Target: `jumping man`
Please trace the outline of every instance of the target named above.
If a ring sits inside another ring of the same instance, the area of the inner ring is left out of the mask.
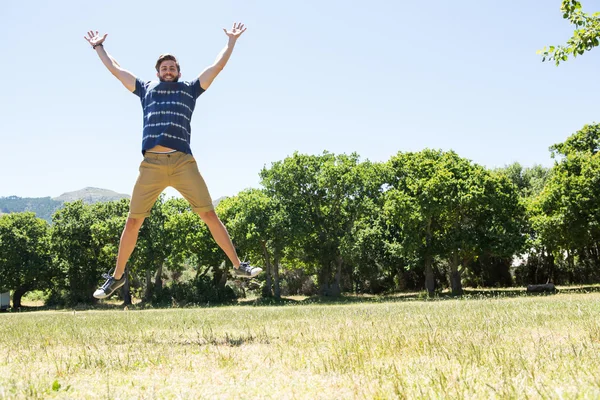
[[[144,158],[140,166],[140,172],[132,193],[128,218],[121,236],[115,270],[112,276],[105,274],[106,282],[94,292],[94,297],[101,299],[106,298],[125,283],[125,266],[136,245],[139,229],[159,196],[168,185],[174,188],[190,203],[192,208],[207,225],[214,239],[233,264],[236,276],[249,278],[257,275],[263,270],[240,261],[226,229],[215,212],[210,195],[204,180],[199,171],[190,147],[191,130],[190,123],[196,100],[211,84],[227,63],[238,39],[245,31],[244,25],[235,23],[230,31],[224,29],[229,41],[213,64],[207,68],[193,81],[179,81],[181,75],[179,62],[172,54],[164,54],[159,57],[155,66],[159,81],[145,82],[123,68],[102,47],[108,34],[101,36],[97,32],[90,31],[85,38],[96,52],[109,71],[129,90],[140,98],[143,109],[143,128],[142,151]]]

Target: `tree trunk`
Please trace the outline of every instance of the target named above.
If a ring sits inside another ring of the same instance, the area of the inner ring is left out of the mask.
[[[33,289],[32,285],[27,284],[19,287],[13,293],[12,304],[13,304],[12,308],[16,310],[17,309],[21,307],[22,307],[21,301],[24,294],[29,291]]]
[[[225,263],[222,263],[220,267],[216,267],[212,268],[213,272],[213,284],[220,290],[224,289],[226,285],[227,281],[227,277],[228,275],[226,271],[225,270]],[[200,276],[207,274],[205,273]]]
[[[163,284],[162,277],[163,266],[163,262],[161,261],[158,266],[157,269],[155,277],[155,289],[157,293],[161,293],[159,292],[162,291]]]
[[[432,266],[432,262],[431,257],[427,256],[425,258],[425,284],[427,292],[429,297],[434,297],[435,293],[435,279]]]
[[[450,261],[450,283],[453,296],[454,295],[462,295],[463,293],[461,278],[461,274],[458,268],[458,254],[454,253],[452,258]]]
[[[152,271],[148,269],[147,271],[146,269],[146,287],[144,296],[144,300],[146,301],[150,301],[152,296]]]
[[[226,270],[225,269],[225,263],[222,264],[223,268],[224,269],[219,269],[221,270],[221,274],[218,287],[222,290],[226,287],[227,280],[228,278],[228,274]]]
[[[432,260],[429,254],[429,250],[431,247],[431,220],[427,227],[427,234],[425,237],[425,287],[427,290],[427,294],[431,297],[435,296],[435,278],[433,274]]]
[[[323,266],[320,270],[318,274],[319,284],[319,291],[322,296],[329,296],[330,294],[329,275],[330,277],[330,267],[328,264],[327,266]]]
[[[555,262],[555,258],[553,254],[551,253],[549,253],[549,261],[547,275],[546,279],[547,283],[548,281],[552,282],[554,280]]]
[[[122,288],[122,295],[125,307],[132,304],[132,300],[130,290],[130,288],[129,267],[127,266],[124,271],[125,277],[125,283],[123,287]]]
[[[338,255],[336,262],[336,271],[335,275],[334,282],[331,289],[331,295],[336,297],[340,295],[341,293],[341,273],[343,261],[341,257],[339,256]]]
[[[280,260],[279,256],[275,253],[274,260],[273,268],[274,276],[274,296],[277,300],[281,298],[281,294],[279,278],[279,264]]]
[[[270,260],[270,256],[265,242],[261,240],[261,245],[263,249],[263,254],[265,262],[266,272],[266,281],[262,291],[262,297],[272,297],[272,272]]]

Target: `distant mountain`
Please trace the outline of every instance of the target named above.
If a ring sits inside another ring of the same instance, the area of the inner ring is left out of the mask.
[[[64,193],[61,195],[52,199],[52,200],[61,202],[61,203],[79,200],[83,200],[84,203],[90,204],[100,202],[119,200],[123,198],[130,198],[130,196],[126,194],[120,194],[111,190],[89,187],[76,191]]]
[[[37,216],[50,222],[52,214],[61,207],[63,203],[52,199],[50,197],[36,198],[22,198],[15,196],[11,196],[7,197],[0,197],[0,214],[5,214],[17,212],[33,211]]]
[[[70,202],[78,200],[82,200],[88,204],[107,201],[118,200],[122,198],[130,198],[130,196],[125,194],[120,194],[109,190],[89,187],[77,191],[65,193],[55,198],[48,197],[32,198],[23,198],[16,196],[0,197],[0,215],[17,212],[31,211],[35,213],[37,217],[44,219],[49,222],[54,212],[58,210],[65,202]]]
[[[38,217],[50,222],[54,212],[61,208],[64,203],[79,200],[83,200],[83,202],[88,204],[118,200],[131,197],[126,194],[121,194],[110,190],[97,188],[88,187],[77,191],[64,193],[57,197],[23,198],[16,196],[0,197],[0,215],[17,212],[32,211]],[[212,201],[215,207],[223,200],[228,197],[224,196]]]
[[[212,203],[214,207],[218,207],[216,206],[223,200],[229,197],[227,196],[224,196],[220,197],[215,200],[214,199]]]

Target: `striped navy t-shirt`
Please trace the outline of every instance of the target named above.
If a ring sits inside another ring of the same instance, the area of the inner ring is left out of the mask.
[[[133,93],[140,97],[143,110],[143,130],[142,153],[159,144],[188,154],[192,154],[190,145],[191,133],[190,123],[196,100],[204,91],[200,85],[199,78],[190,82],[185,81],[179,82],[144,82],[138,78],[136,82],[136,87]]]

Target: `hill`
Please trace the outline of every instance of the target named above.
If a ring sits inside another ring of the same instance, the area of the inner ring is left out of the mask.
[[[50,222],[53,214],[56,211],[66,202],[81,200],[88,204],[118,200],[131,197],[126,194],[121,194],[110,190],[90,187],[79,190],[64,193],[57,197],[23,198],[16,196],[0,197],[0,215],[9,213],[30,211],[34,212],[36,216]],[[215,208],[221,201],[228,197],[224,196],[212,201]]]
[[[100,202],[119,200],[123,198],[130,198],[130,196],[125,194],[120,194],[111,190],[89,187],[76,191],[64,193],[61,195],[52,199],[52,200],[62,202],[60,203],[82,200],[86,203],[90,204]]]
[[[62,206],[66,202],[81,200],[88,204],[107,201],[118,200],[122,198],[128,198],[131,196],[124,194],[120,194],[110,190],[89,187],[76,191],[64,193],[57,197],[23,198],[16,196],[0,197],[0,215],[9,213],[31,211],[35,213],[37,217],[44,219],[50,223],[52,214]]]

